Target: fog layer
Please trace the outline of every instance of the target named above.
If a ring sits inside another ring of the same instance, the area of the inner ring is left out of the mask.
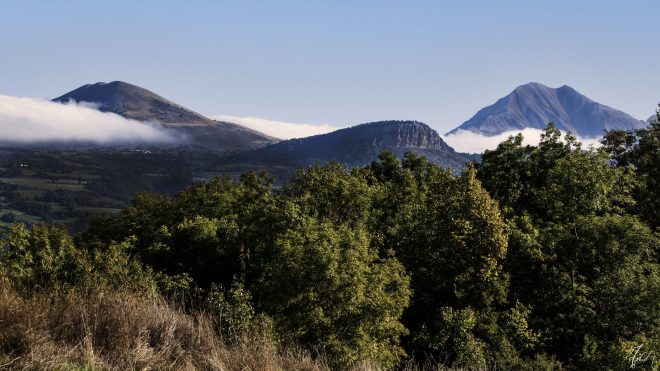
[[[0,142],[36,143],[51,142],[90,142],[102,144],[121,142],[139,143],[144,142],[170,142],[174,140],[167,132],[156,124],[144,123],[127,119],[115,114],[102,112],[87,104],[79,104],[72,102],[65,104],[55,103],[47,100],[0,95]]]
[[[444,140],[457,151],[461,152],[476,153],[482,153],[487,149],[491,150],[496,148],[498,144],[512,136],[522,133],[524,138],[523,145],[536,145],[539,143],[543,130],[528,128],[522,130],[508,131],[495,136],[487,136],[472,132],[473,131],[460,130],[453,134],[443,136]],[[585,138],[577,137],[579,141],[583,143],[584,149],[590,145],[599,146],[599,138]]]

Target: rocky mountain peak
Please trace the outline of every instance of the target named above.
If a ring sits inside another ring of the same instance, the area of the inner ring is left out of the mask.
[[[509,131],[521,130],[527,128],[543,129],[551,120],[561,130],[568,131],[583,137],[593,138],[602,135],[605,130],[620,129],[630,130],[640,128],[646,125],[644,121],[638,120],[623,112],[593,101],[566,84],[558,88],[551,88],[539,83],[533,82],[516,87],[511,93],[489,106],[482,109],[467,121],[447,134],[455,133],[459,130],[466,130],[488,136],[493,136]]]

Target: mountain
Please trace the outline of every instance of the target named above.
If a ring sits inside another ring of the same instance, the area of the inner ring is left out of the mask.
[[[305,138],[287,140],[259,149],[238,155],[234,158],[234,162],[243,163],[256,163],[272,167],[281,166],[292,168],[322,162],[337,161],[350,167],[366,165],[377,159],[378,154],[383,151],[390,151],[400,157],[406,152],[412,152],[425,156],[431,161],[443,167],[458,171],[469,161],[478,161],[480,156],[461,153],[457,152],[442,140],[439,134],[424,123],[413,121],[381,121],[354,126],[329,133]]]
[[[545,128],[550,121],[554,122],[558,129],[571,132],[580,136],[591,138],[601,136],[605,130],[620,129],[628,130],[641,128],[647,125],[644,121],[638,120],[625,113],[593,101],[569,86],[565,85],[559,88],[551,88],[538,83],[530,83],[519,86],[508,95],[500,99],[495,103],[478,111],[474,116],[447,134],[452,134],[460,130],[465,130],[489,136],[493,136],[508,131],[529,128]]]
[[[129,119],[145,122],[157,122],[165,128],[174,132],[177,137],[181,138],[181,144],[200,146],[207,149],[221,152],[253,149],[277,142],[277,139],[251,129],[232,123],[215,121],[182,106],[168,100],[146,89],[121,81],[115,81],[108,83],[98,83],[85,85],[54,99],[54,102],[66,103],[70,101],[91,103],[101,111],[114,113]]]

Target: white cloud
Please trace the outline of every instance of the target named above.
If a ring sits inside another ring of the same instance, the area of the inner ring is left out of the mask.
[[[461,152],[476,153],[482,153],[487,149],[491,150],[496,148],[498,144],[512,136],[522,133],[524,138],[523,145],[536,145],[539,143],[543,130],[539,129],[527,128],[522,130],[509,131],[493,136],[485,136],[471,131],[459,130],[454,134],[442,136],[444,140],[457,151]],[[586,138],[576,137],[583,144],[583,148],[590,146],[600,146],[599,138]]]
[[[324,124],[291,123],[287,122],[277,121],[253,117],[239,117],[227,115],[211,116],[217,120],[230,122],[238,124],[280,139],[302,138],[314,135],[323,134],[331,132],[340,129],[340,127]]]
[[[104,144],[115,142],[172,142],[173,138],[158,126],[127,119],[115,114],[101,112],[88,104],[77,104],[73,102],[62,104],[41,99],[27,98],[0,95],[0,142],[16,142],[25,143],[77,141]]]

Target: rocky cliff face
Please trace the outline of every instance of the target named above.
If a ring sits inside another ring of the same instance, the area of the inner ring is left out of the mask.
[[[485,135],[492,136],[508,131],[529,128],[543,129],[551,120],[560,130],[568,131],[583,137],[591,138],[601,136],[605,130],[619,129],[632,130],[646,126],[644,121],[638,120],[625,113],[593,101],[567,85],[554,89],[538,83],[530,83],[518,87],[508,95],[500,99],[492,105],[484,108],[467,121],[447,134],[452,134],[459,130],[466,130]]]
[[[479,156],[471,155],[457,152],[443,141],[437,132],[423,123],[414,121],[384,121],[359,125],[335,131],[331,133],[298,139],[287,140],[255,151],[249,152],[236,159],[237,162],[245,162],[269,165],[296,166],[313,164],[319,162],[337,161],[350,166],[361,166],[366,165],[377,159],[379,153],[385,151],[391,152],[400,157],[406,152],[411,152],[425,156],[430,160],[444,167],[459,171],[467,161],[479,160]]]
[[[374,137],[373,145],[376,149],[383,147],[408,148],[418,148],[442,150],[450,150],[450,147],[445,143],[437,132],[426,125],[422,123],[414,121],[405,121],[395,122],[380,122],[362,125],[351,129],[354,134],[360,134]]]

